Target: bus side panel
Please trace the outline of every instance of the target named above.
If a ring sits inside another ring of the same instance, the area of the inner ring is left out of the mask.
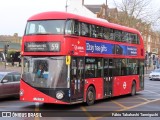
[[[96,100],[104,98],[103,97],[103,78],[89,78],[91,79],[86,79],[85,82],[85,86],[84,99],[86,102],[86,96],[88,87],[91,85],[93,85],[95,87],[96,95]]]
[[[121,95],[130,94],[131,93],[132,83],[134,79],[136,82],[136,91],[139,91],[140,88],[139,83],[139,79],[138,75],[133,75],[131,76],[124,76],[114,77],[113,92],[113,96],[117,96]]]
[[[85,49],[86,45],[86,41],[85,43],[86,38],[81,38],[83,37],[74,36],[76,37],[69,38],[68,36],[66,46],[66,50],[68,50],[70,54],[72,54],[76,56],[84,56],[85,54],[86,47]]]
[[[64,102],[51,97],[46,95],[46,94],[43,93],[33,88],[22,80],[20,82],[20,89],[21,93],[23,90],[23,95],[20,96],[20,100],[23,101],[38,102],[48,103],[63,104],[70,104],[65,102]]]

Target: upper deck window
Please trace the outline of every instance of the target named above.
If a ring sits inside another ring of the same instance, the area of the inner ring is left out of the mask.
[[[119,30],[115,30],[114,35],[115,33],[115,40],[121,42],[121,36],[122,32]]]
[[[85,22],[81,22],[76,20],[68,19],[66,22],[65,30],[65,34],[67,34],[79,36],[94,38],[97,38],[106,40],[110,40],[118,42],[123,42],[133,44],[139,44],[140,42],[140,38],[139,40],[138,34],[134,33],[132,33],[125,31],[112,28],[110,28],[106,27],[93,24],[92,24]]]
[[[114,40],[114,30],[110,28],[104,28],[104,39],[110,40]]]
[[[139,38],[137,34],[129,33],[129,41],[127,42],[134,44],[139,44]]]
[[[80,35],[79,24],[79,22],[75,20],[67,20],[66,23],[65,30],[65,34],[78,35]]]
[[[39,21],[29,21],[27,24],[26,28],[25,35],[45,34],[63,34],[64,27],[65,23],[65,20],[43,20]]]
[[[127,32],[122,31],[122,36],[121,34],[122,40],[122,42],[127,42],[129,38],[129,33]]]
[[[104,39],[103,38],[103,27],[102,27],[95,25],[91,25],[91,37],[98,38]]]
[[[89,37],[90,35],[90,29],[89,24],[85,23],[82,23],[80,24],[81,28],[81,36],[84,36]]]

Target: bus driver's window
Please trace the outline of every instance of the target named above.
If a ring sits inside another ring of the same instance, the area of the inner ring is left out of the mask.
[[[35,63],[34,72],[36,76],[36,77],[41,78],[47,79],[48,77],[48,62],[45,60],[36,60]]]

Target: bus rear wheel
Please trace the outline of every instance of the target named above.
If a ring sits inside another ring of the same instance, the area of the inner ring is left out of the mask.
[[[93,86],[90,86],[87,91],[87,95],[86,93],[87,97],[86,95],[86,101],[87,105],[93,105],[95,101],[95,90]]]
[[[131,94],[132,96],[136,95],[136,83],[134,82],[132,83]]]

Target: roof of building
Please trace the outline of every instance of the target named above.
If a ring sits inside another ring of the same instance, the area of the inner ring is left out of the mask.
[[[96,13],[100,11],[102,5],[84,5],[85,7],[94,13]]]

